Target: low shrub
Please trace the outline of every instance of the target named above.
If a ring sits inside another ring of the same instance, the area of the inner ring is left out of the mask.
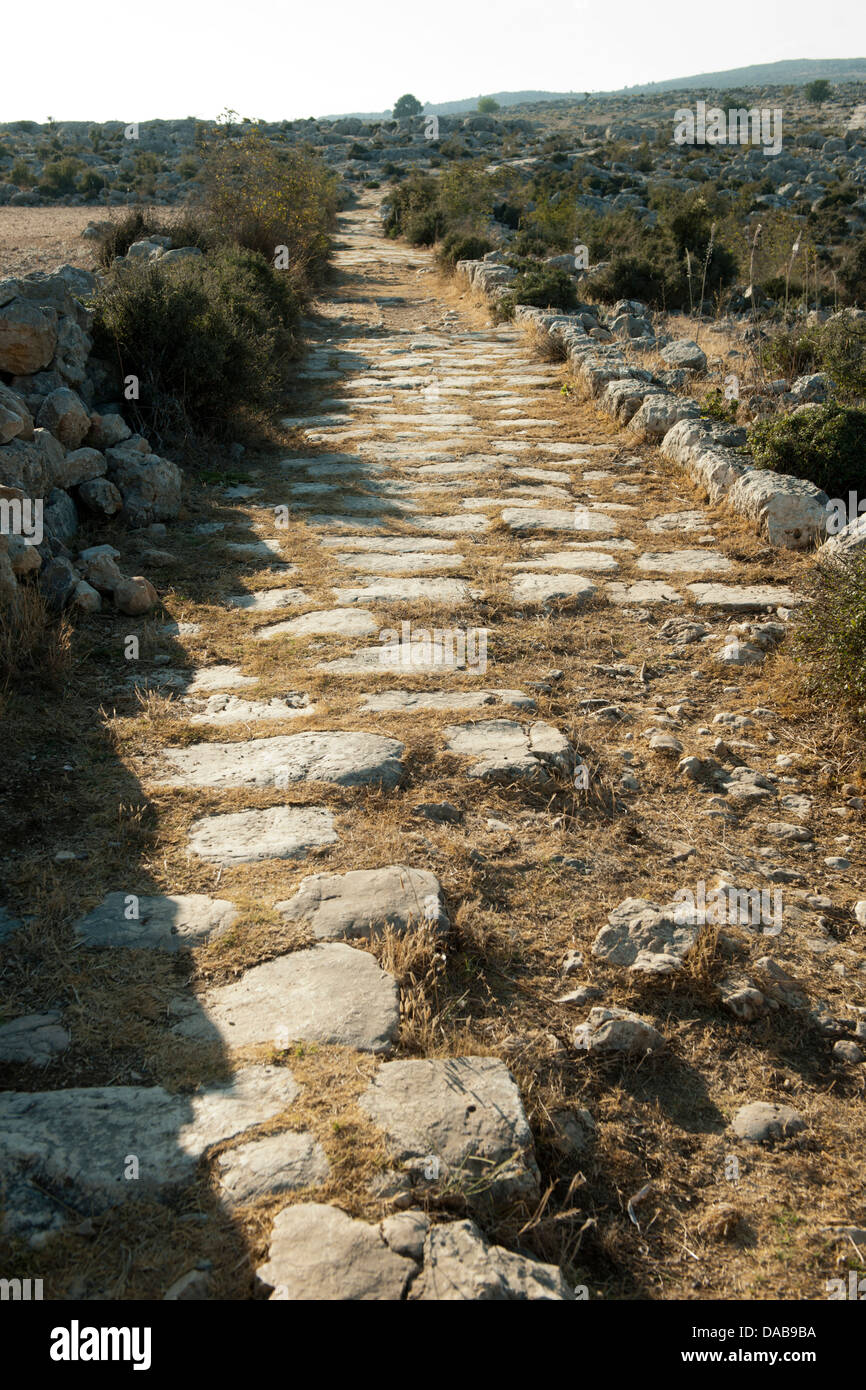
[[[521,304],[547,309],[559,309],[566,311],[576,308],[578,300],[575,280],[566,270],[546,265],[533,266],[521,269],[517,277],[510,285],[508,294],[496,303],[500,316],[511,317],[515,306]]]
[[[208,231],[219,242],[238,245],[273,260],[279,247],[286,247],[290,271],[297,284],[312,284],[325,268],[330,252],[330,236],[336,212],[336,179],[320,158],[300,148],[280,148],[251,126],[238,131],[228,127],[219,130],[205,147],[202,171],[202,211]]]
[[[288,275],[273,270],[262,255],[236,247],[220,247],[201,257],[162,267],[158,263],[124,266],[95,299],[94,336],[97,353],[118,367],[121,378],[138,377],[140,397],[135,404],[141,429],[152,439],[169,444],[190,433],[215,436],[223,431],[233,413],[245,406],[262,407],[275,402],[296,349],[293,332],[300,310],[300,299]]]
[[[449,233],[444,238],[438,253],[438,257],[443,264],[453,268],[459,260],[479,260],[486,254],[493,249],[493,244],[486,238],[476,235],[463,235],[456,233]]]
[[[749,442],[756,466],[795,476],[811,482],[832,497],[846,498],[849,491],[866,494],[866,462],[863,445],[866,434],[866,411],[833,403],[828,405],[813,407],[774,419],[753,424],[749,432]]]

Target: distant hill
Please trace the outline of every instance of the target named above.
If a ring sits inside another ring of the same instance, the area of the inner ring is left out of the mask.
[[[624,88],[592,92],[593,96],[650,95],[658,92],[697,89],[721,89],[778,85],[802,85],[816,78],[826,78],[832,83],[866,81],[866,58],[812,59],[803,58],[756,65],[671,79]],[[586,96],[584,92],[525,91],[484,93],[496,100],[502,108],[542,102],[580,101]],[[424,104],[424,114],[448,115],[472,112],[476,109],[480,96],[449,102]],[[338,119],[342,116],[352,116],[365,120],[379,120],[390,116],[390,110],[377,112],[354,112],[328,116],[321,119]]]

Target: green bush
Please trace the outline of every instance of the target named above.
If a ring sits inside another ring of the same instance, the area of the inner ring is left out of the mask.
[[[444,264],[452,268],[461,260],[475,260],[480,259],[486,254],[493,249],[492,243],[484,237],[470,234],[448,233],[444,238],[438,254],[440,261]]]
[[[757,467],[793,475],[811,482],[834,498],[846,498],[850,490],[866,495],[866,462],[863,445],[866,434],[866,411],[830,403],[752,425],[749,434],[749,442]]]
[[[794,652],[803,665],[806,681],[813,691],[822,693],[835,703],[841,702],[851,709],[860,725],[866,725],[866,556],[854,555],[843,562],[818,568],[811,600],[798,617],[794,640]]]
[[[76,188],[76,181],[83,165],[80,160],[70,157],[49,161],[44,167],[42,176],[39,186],[40,193],[48,197],[54,197],[74,192]]]
[[[508,293],[498,304],[500,315],[511,317],[515,304],[529,305],[544,309],[554,308],[566,311],[575,308],[578,301],[575,281],[569,273],[556,267],[541,265],[522,269],[510,286]]]
[[[842,316],[824,324],[775,333],[763,346],[761,355],[764,365],[770,370],[789,377],[816,372],[826,372],[832,380],[838,397],[843,403],[856,404],[866,399],[866,324]]]
[[[445,230],[445,218],[439,206],[440,187],[438,179],[413,171],[406,179],[393,189],[390,201],[390,209],[384,224],[386,234],[391,237],[404,236],[412,245],[431,245],[442,236]]]
[[[137,408],[144,432],[165,442],[192,431],[210,436],[222,432],[233,412],[244,406],[261,407],[272,403],[286,380],[288,364],[296,353],[293,331],[301,305],[288,277],[276,271],[259,254],[235,247],[221,247],[205,256],[162,267],[158,263],[125,266],[116,272],[95,300],[94,336],[97,353],[118,366],[121,377],[136,375],[141,386]]]

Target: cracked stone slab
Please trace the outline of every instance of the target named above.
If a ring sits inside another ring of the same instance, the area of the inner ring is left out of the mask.
[[[344,675],[367,674],[373,671],[389,674],[441,674],[448,671],[480,676],[486,672],[486,659],[477,661],[461,656],[456,647],[452,653],[443,644],[438,648],[420,642],[402,645],[395,642],[378,647],[363,649],[347,657],[317,663],[316,669]]]
[[[322,781],[344,786],[375,784],[392,787],[401,781],[403,745],[392,739],[365,732],[322,732],[318,731],[231,743],[202,743],[180,748],[164,748],[162,754],[168,773],[161,785],[180,787],[277,787],[305,781]]]
[[[474,534],[485,531],[489,528],[489,519],[485,514],[468,512],[464,514],[424,516],[406,518],[406,523],[436,535],[453,535]]]
[[[310,1187],[320,1186],[330,1176],[330,1167],[324,1150],[319,1142],[308,1132],[288,1131],[251,1141],[219,1154],[217,1168],[221,1197],[231,1208],[253,1202],[259,1198]]]
[[[161,1199],[194,1181],[199,1160],[211,1145],[232,1137],[283,1112],[300,1091],[287,1068],[255,1067],[238,1072],[230,1081],[203,1086],[192,1094],[171,1094],[161,1087],[111,1086],[29,1093],[0,1093],[0,1173],[5,1185],[5,1232],[37,1243],[63,1226],[67,1219],[79,1220],[140,1196]],[[128,1154],[139,1159],[139,1177],[135,1182],[125,1179],[124,1170]],[[39,1188],[28,1179],[37,1177]]]
[[[708,519],[705,512],[698,510],[689,510],[662,515],[648,520],[645,529],[654,534],[661,534],[671,531],[708,531],[713,529],[713,525]]]
[[[272,859],[305,859],[309,852],[339,843],[331,812],[325,808],[308,806],[298,807],[278,806],[260,810],[252,810],[208,816],[196,820],[190,827],[188,843],[190,852],[208,861],[226,867]]]
[[[402,574],[411,575],[460,568],[466,563],[462,555],[433,553],[424,550],[409,552],[375,552],[360,554],[338,554],[334,557],[340,565],[353,570],[357,573],[369,573],[373,575]]]
[[[794,607],[803,602],[802,597],[787,587],[763,585],[742,586],[711,584],[691,584],[687,586],[689,593],[694,597],[696,609],[714,607],[736,612],[751,612],[780,607]]]
[[[538,532],[593,532],[606,535],[615,535],[618,530],[617,522],[602,513],[577,508],[563,509],[533,508],[506,508],[501,513],[501,518],[513,533],[520,535]]]
[[[732,569],[732,563],[727,557],[716,551],[696,549],[665,552],[645,552],[636,560],[636,568],[640,570],[661,572],[670,574],[712,572],[720,573]]]
[[[284,698],[274,697],[267,701],[250,701],[226,693],[210,696],[207,700],[199,701],[187,697],[183,702],[197,711],[191,715],[189,722],[194,725],[214,725],[219,726],[273,720],[280,720],[310,716],[316,711],[316,705],[310,703],[307,696],[296,695]]]
[[[69,1046],[71,1039],[69,1032],[61,1025],[61,1015],[59,1011],[49,1011],[44,1013],[21,1016],[0,1025],[0,1063],[25,1063],[43,1066]]]
[[[319,544],[324,548],[331,548],[343,551],[375,551],[385,554],[406,554],[414,552],[453,552],[456,546],[456,542],[434,537],[418,537],[401,536],[397,537],[365,537],[323,538]]]
[[[264,612],[299,605],[308,601],[308,597],[304,590],[299,588],[276,588],[237,595],[228,596],[225,601],[232,607],[251,612]]]
[[[172,952],[200,944],[227,931],[237,919],[237,910],[231,902],[197,894],[140,896],[120,891],[107,894],[100,905],[74,924],[75,934],[88,946],[146,948]]]
[[[424,1243],[422,1272],[413,1283],[409,1295],[409,1301],[575,1301],[575,1296],[556,1267],[491,1244],[470,1220],[435,1225],[429,1232]]]
[[[340,943],[330,943],[299,950],[250,968],[236,981],[214,988],[196,999],[178,998],[173,1010],[181,1019],[172,1029],[177,1035],[201,1041],[218,1041],[229,1048],[268,1044],[285,1050],[297,1041],[347,1046],[375,1053],[390,1052],[399,1026],[399,991],[396,980],[381,969],[371,954]]]
[[[388,925],[403,933],[412,925],[430,924],[438,931],[446,931],[450,924],[443,902],[441,886],[433,873],[401,865],[390,865],[379,869],[357,870],[335,875],[319,874],[305,878],[292,898],[274,905],[287,923],[304,923],[318,940],[368,938]]]
[[[312,1203],[300,1203],[285,1208],[276,1216],[270,1238],[267,1261],[256,1269],[257,1279],[271,1291],[270,1300],[307,1301],[400,1301],[418,1267],[416,1262],[389,1249],[379,1226],[354,1219],[334,1206]]]
[[[608,924],[599,931],[592,946],[592,955],[612,964],[629,967],[634,971],[653,974],[672,973],[681,968],[685,957],[693,947],[699,935],[699,925],[687,911],[687,904],[679,903],[663,906],[639,898],[627,898],[608,914]]]
[[[567,601],[573,605],[581,605],[594,597],[597,592],[596,586],[582,575],[574,574],[525,573],[513,575],[510,585],[511,598],[515,603],[528,604],[541,604],[556,601]]]
[[[501,1059],[488,1057],[465,1057],[385,1062],[357,1104],[385,1134],[391,1162],[398,1162],[410,1173],[415,1186],[433,1183],[460,1187],[470,1198],[486,1196],[495,1201],[538,1196],[539,1178],[532,1137],[515,1080]]]
[[[258,629],[253,636],[260,641],[283,636],[299,638],[316,635],[363,637],[378,634],[381,626],[372,613],[363,609],[340,607],[334,609],[311,612]]]
[[[682,596],[668,584],[662,581],[643,580],[632,583],[609,582],[606,587],[606,595],[609,601],[617,605],[635,605],[640,606],[683,602]]]
[[[551,781],[552,772],[569,772],[573,764],[574,754],[571,745],[562,733],[551,725],[539,720],[528,726],[504,718],[448,726],[444,731],[447,751],[475,759],[467,774],[471,778],[504,783],[516,779],[544,785]]]
[[[384,578],[380,577],[365,581],[362,587],[332,590],[339,604],[351,604],[361,602],[422,601],[430,603],[447,603],[458,605],[480,596],[480,591],[473,589],[466,580],[443,578],[416,579],[408,577]]]
[[[509,562],[503,567],[507,570],[536,571],[562,570],[573,571],[584,569],[590,572],[612,572],[618,570],[619,565],[614,556],[600,551],[582,551],[572,549],[546,552],[537,559],[525,559],[519,562]]]
[[[365,702],[358,705],[363,712],[406,712],[414,710],[449,710],[481,707],[501,703],[528,710],[536,710],[536,700],[517,690],[493,689],[476,691],[436,692],[420,692],[397,690],[368,693],[360,698]]]

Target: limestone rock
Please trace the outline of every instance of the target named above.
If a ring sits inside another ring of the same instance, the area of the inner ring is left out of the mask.
[[[371,954],[339,943],[314,945],[250,968],[236,981],[214,988],[189,1007],[190,1001],[178,1000],[177,1009],[183,1016],[173,1030],[180,1035],[205,1041],[219,1040],[227,1047],[268,1044],[286,1049],[295,1041],[342,1045],[376,1053],[390,1052],[399,1024],[399,991],[395,980],[381,969]]]
[[[220,1154],[217,1163],[221,1197],[232,1206],[250,1203],[261,1197],[319,1185],[328,1179],[330,1169],[325,1152],[313,1136],[306,1132],[286,1131],[281,1133],[251,1140]]]
[[[308,1301],[398,1301],[403,1298],[410,1279],[418,1268],[414,1262],[389,1249],[379,1227],[352,1218],[332,1205],[303,1203],[284,1208],[274,1220],[266,1262],[256,1270],[257,1279],[269,1290],[271,1300]]]
[[[359,732],[309,732],[234,743],[203,743],[181,748],[166,748],[163,755],[165,764],[174,773],[165,779],[164,784],[174,786],[241,786],[278,787],[305,781],[323,781],[346,787],[376,784],[388,787],[397,786],[402,776],[402,743],[379,735]]]
[[[295,895],[290,900],[274,904],[286,922],[305,923],[319,940],[331,940],[367,937],[387,924],[404,933],[411,925],[429,923],[439,930],[447,930],[449,923],[442,900],[441,886],[433,873],[400,865],[392,865],[380,869],[358,870],[336,875],[317,874],[304,879]]]
[[[173,952],[202,943],[227,931],[237,918],[237,910],[231,902],[198,894],[142,896],[115,891],[107,895],[100,905],[75,924],[75,932],[88,946],[147,948]]]
[[[791,1107],[776,1103],[754,1102],[739,1108],[730,1126],[737,1137],[754,1142],[765,1142],[784,1138],[798,1133],[805,1129],[805,1122],[800,1114]]]
[[[499,1059],[487,1057],[395,1061],[382,1065],[358,1105],[386,1134],[390,1158],[410,1172],[414,1183],[455,1184],[466,1191],[470,1201],[499,1200],[537,1196],[539,1180],[532,1138],[516,1083],[505,1065]]]
[[[423,1270],[413,1284],[409,1296],[410,1301],[574,1301],[574,1294],[565,1282],[558,1268],[490,1244],[470,1220],[434,1226],[425,1240]]]

